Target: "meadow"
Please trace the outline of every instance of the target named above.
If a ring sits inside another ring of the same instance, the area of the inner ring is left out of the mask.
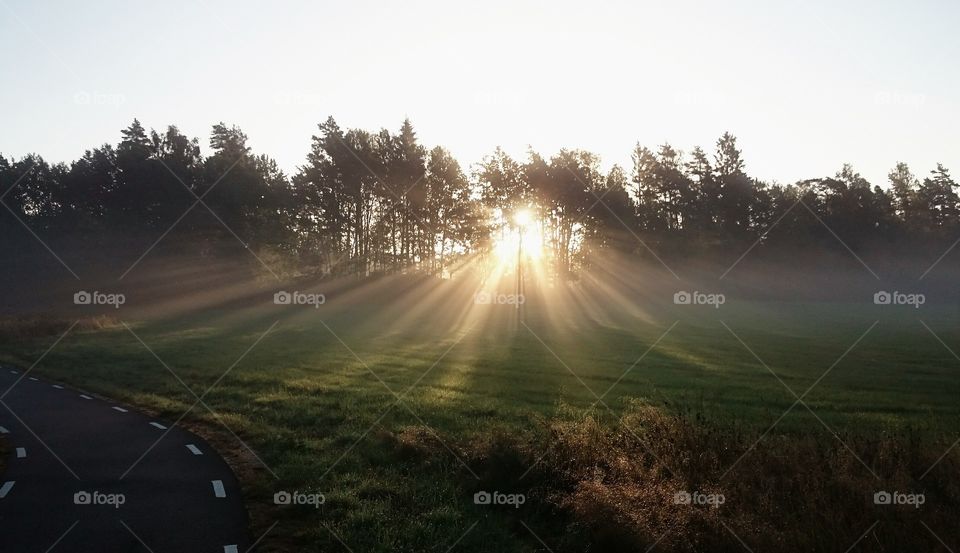
[[[720,307],[675,305],[666,297],[629,304],[571,290],[530,294],[520,311],[512,305],[475,304],[473,291],[462,285],[396,277],[332,292],[322,306],[274,305],[264,292],[253,293],[244,300],[150,317],[118,309],[92,324],[83,321],[46,352],[72,320],[61,318],[18,334],[13,330],[30,326],[28,317],[7,323],[0,346],[0,361],[34,369],[37,374],[130,403],[196,429],[226,452],[244,484],[255,538],[272,527],[262,544],[263,550],[390,551],[573,551],[601,541],[613,550],[654,543],[655,531],[629,519],[616,524],[640,528],[632,537],[598,535],[604,517],[564,502],[583,489],[560,483],[567,477],[591,480],[572,467],[593,455],[638,455],[633,461],[654,471],[636,478],[658,478],[666,465],[696,481],[730,464],[753,471],[751,457],[774,454],[756,445],[791,444],[799,458],[827,451],[853,473],[887,479],[873,445],[887,439],[920,441],[920,459],[936,459],[953,440],[960,417],[959,361],[949,349],[960,343],[951,306],[878,306],[867,302],[749,301],[730,298]],[[314,490],[326,496],[322,509],[275,507],[271,497],[278,490]],[[527,494],[531,499],[520,509],[474,505],[473,493],[484,490]],[[715,452],[666,451],[688,430],[695,449],[718,448]],[[697,550],[695,537],[684,543],[660,542],[665,550]],[[715,453],[715,467],[695,475],[690,467]],[[656,431],[660,424],[681,430],[661,444]],[[956,479],[944,485],[955,501]],[[766,545],[760,533],[746,542]],[[583,442],[573,448],[569,447],[571,434]],[[953,452],[939,470],[954,465]],[[616,312],[595,305],[620,305]],[[732,473],[743,482],[753,475]],[[818,443],[808,451],[796,444]]]

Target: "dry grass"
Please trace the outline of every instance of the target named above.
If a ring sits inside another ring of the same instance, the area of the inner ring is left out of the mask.
[[[716,425],[688,413],[671,414],[639,402],[631,406],[619,425],[605,424],[590,416],[556,418],[543,423],[543,431],[526,435],[493,432],[457,448],[481,479],[463,478],[469,493],[482,489],[527,494],[527,505],[512,514],[553,539],[546,542],[555,551],[591,551],[732,552],[754,551],[809,552],[884,551],[934,551],[943,547],[939,539],[954,548],[960,536],[956,522],[960,509],[960,456],[955,449],[939,460],[953,440],[924,438],[912,433],[874,437],[835,436],[826,432],[800,435],[759,434]],[[393,436],[398,452],[425,460],[448,454],[432,434],[414,428]],[[926,501],[920,508],[873,504],[875,491],[923,493]],[[724,504],[717,506],[676,503],[677,492],[723,494]]]

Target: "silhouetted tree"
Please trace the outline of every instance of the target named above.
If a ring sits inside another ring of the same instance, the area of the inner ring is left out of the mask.
[[[925,178],[917,193],[917,210],[928,215],[926,231],[935,232],[947,229],[951,230],[957,226],[958,206],[957,184],[951,177],[948,170],[940,163],[931,173],[929,177]]]
[[[242,130],[221,122],[211,127],[209,156],[203,156],[197,138],[189,138],[172,125],[161,133],[147,129],[136,119],[120,132],[120,143],[91,149],[71,164],[49,164],[36,154],[13,160],[0,156],[0,188],[6,208],[0,211],[4,252],[35,242],[32,232],[52,240],[94,236],[154,239],[175,226],[181,249],[214,243],[277,248],[324,272],[365,275],[373,272],[415,270],[441,275],[475,254],[487,252],[514,227],[513,216],[520,209],[530,209],[547,246],[546,258],[560,276],[572,276],[590,251],[612,248],[626,252],[644,252],[636,238],[666,254],[729,248],[741,252],[745,241],[777,246],[780,252],[841,247],[833,233],[853,249],[900,241],[905,245],[953,241],[960,227],[960,196],[947,168],[940,163],[921,184],[903,162],[889,172],[889,189],[874,186],[847,164],[834,175],[784,185],[751,179],[734,135],[725,132],[717,141],[712,160],[699,146],[686,154],[665,143],[655,150],[636,144],[629,176],[619,165],[603,173],[597,155],[581,150],[564,149],[548,158],[530,150],[525,161],[517,161],[499,148],[476,164],[469,178],[450,152],[439,146],[429,150],[420,144],[411,121],[405,119],[397,132],[341,128],[332,117],[319,125],[304,163],[290,179],[268,155],[253,153]],[[202,197],[210,211],[195,201]]]

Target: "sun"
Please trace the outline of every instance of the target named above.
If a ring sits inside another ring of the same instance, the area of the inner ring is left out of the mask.
[[[526,228],[530,225],[531,219],[531,214],[529,209],[520,209],[515,212],[514,217],[514,221],[518,227]]]
[[[540,225],[538,225],[531,210],[525,208],[516,210],[509,219],[509,224],[505,225],[500,234],[495,241],[494,248],[498,263],[502,266],[511,267],[517,264],[518,259],[540,260],[543,256],[544,246]]]

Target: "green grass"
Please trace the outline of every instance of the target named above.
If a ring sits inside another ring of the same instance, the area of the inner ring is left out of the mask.
[[[472,505],[470,470],[462,465],[461,445],[498,430],[508,433],[535,432],[561,409],[585,412],[603,394],[594,414],[612,424],[630,398],[644,398],[662,407],[691,409],[731,425],[761,431],[773,424],[796,400],[771,371],[799,395],[814,386],[803,399],[815,414],[799,404],[776,425],[775,433],[827,433],[824,424],[841,433],[874,434],[911,428],[938,435],[957,429],[960,362],[922,325],[921,320],[954,350],[960,349],[960,335],[950,321],[954,311],[831,304],[730,303],[719,309],[658,307],[643,317],[585,318],[565,315],[566,309],[529,309],[524,324],[517,325],[511,307],[487,306],[488,319],[456,321],[430,310],[391,305],[320,309],[238,308],[152,321],[124,321],[198,396],[221,379],[203,400],[258,453],[270,470],[245,483],[249,502],[256,504],[255,531],[281,521],[265,544],[278,551],[288,542],[336,551],[345,543],[354,551],[445,551],[456,542],[462,551],[533,551],[543,546],[502,512]],[[195,399],[124,326],[68,334],[34,369],[40,374],[161,412],[175,421]],[[443,438],[444,452],[428,463],[406,456],[397,443],[426,426]],[[55,340],[55,336],[0,342],[0,359],[29,367]],[[269,505],[273,492],[282,489],[320,490],[327,498],[322,510],[280,509]],[[676,326],[618,382],[622,375],[676,321]],[[197,406],[190,418],[212,420],[204,406]],[[272,324],[280,321],[258,345],[243,355]],[[844,354],[876,322],[855,348]],[[724,325],[756,353],[756,358]]]

